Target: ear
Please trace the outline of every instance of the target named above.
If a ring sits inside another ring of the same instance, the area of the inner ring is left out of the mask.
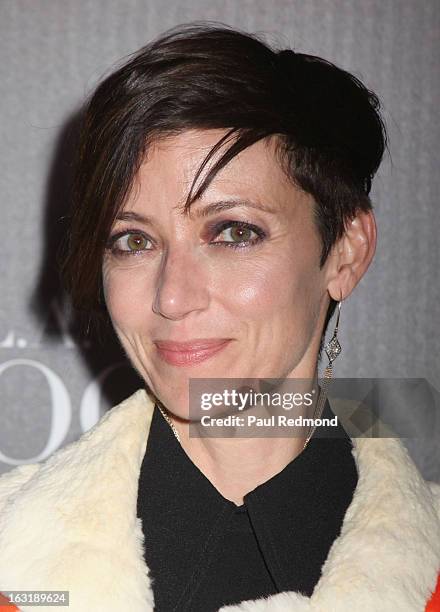
[[[346,223],[344,235],[335,244],[331,252],[327,278],[328,279],[327,288],[331,297],[335,300],[345,299],[354,289],[367,270],[376,250],[377,232],[375,218],[372,210],[367,211],[358,211],[354,219]]]

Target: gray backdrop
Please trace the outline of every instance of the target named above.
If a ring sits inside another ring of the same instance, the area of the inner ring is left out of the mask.
[[[439,85],[438,72],[440,4],[437,0],[271,0],[180,0],[0,0],[1,161],[0,320],[0,473],[23,462],[40,460],[93,425],[105,409],[141,385],[109,338],[86,347],[79,339],[62,304],[57,277],[55,257],[69,193],[70,177],[69,168],[79,105],[101,77],[117,61],[169,27],[192,20],[211,19],[266,34],[269,41],[322,56],[355,73],[381,97],[390,137],[391,158],[386,158],[372,190],[380,237],[375,259],[361,283],[344,304],[339,332],[344,352],[335,364],[337,376],[368,377],[422,377],[438,388],[440,304],[439,295],[439,219],[437,198],[439,191]],[[409,448],[425,477],[440,480],[437,438],[409,440]]]

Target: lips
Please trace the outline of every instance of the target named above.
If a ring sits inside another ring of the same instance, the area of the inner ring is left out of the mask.
[[[230,341],[230,339],[217,339],[196,339],[184,342],[158,341],[155,342],[159,355],[163,360],[172,365],[190,365],[198,363],[211,357],[223,349]]]

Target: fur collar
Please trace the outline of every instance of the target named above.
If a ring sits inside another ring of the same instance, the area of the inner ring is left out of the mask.
[[[24,465],[0,478],[0,584],[3,590],[69,590],[71,612],[113,612],[128,609],[132,612],[153,612],[154,601],[150,578],[143,557],[143,538],[141,525],[136,513],[138,476],[148,437],[155,402],[143,389],[104,415],[100,422],[77,441],[61,449],[40,465]],[[359,474],[358,484],[344,520],[340,536],[335,540],[322,570],[322,574],[311,598],[292,592],[285,592],[262,599],[220,608],[220,612],[365,612],[424,611],[426,603],[435,587],[440,564],[440,485],[424,481],[400,440],[391,438],[353,438],[353,453]],[[41,612],[53,609],[40,607]]]

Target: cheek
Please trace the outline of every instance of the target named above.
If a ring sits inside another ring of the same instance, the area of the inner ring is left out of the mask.
[[[138,329],[140,325],[148,322],[146,318],[151,309],[148,299],[149,295],[148,290],[148,279],[145,278],[145,271],[139,266],[130,268],[116,267],[103,269],[103,286],[106,305],[113,323],[116,328],[127,334]]]
[[[268,323],[278,318],[287,324],[300,323],[298,318],[303,319],[313,315],[319,301],[319,285],[318,265],[314,258],[307,255],[302,256],[295,253],[287,253],[285,249],[282,254],[278,253],[273,253],[262,256],[249,261],[241,261],[239,265],[234,265],[228,269],[228,273],[223,275],[223,282],[218,284],[216,291],[228,305],[228,310],[235,310],[243,320],[254,320],[259,319]]]

